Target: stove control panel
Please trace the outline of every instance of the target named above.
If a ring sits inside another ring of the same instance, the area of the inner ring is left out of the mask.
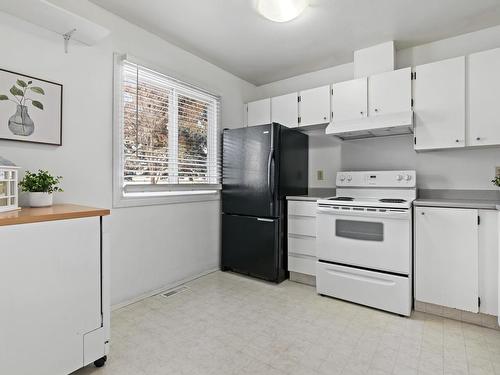
[[[353,171],[337,172],[336,185],[339,187],[347,186],[358,187],[404,187],[408,188],[416,186],[416,172],[413,170],[404,170],[400,171]]]

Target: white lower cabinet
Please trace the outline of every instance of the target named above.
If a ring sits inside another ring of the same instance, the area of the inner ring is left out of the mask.
[[[288,246],[288,271],[295,272],[315,276],[316,260],[316,201],[290,201],[288,203],[288,236],[287,240]]]
[[[480,302],[479,312],[491,315],[498,315],[498,292],[499,288],[498,269],[499,255],[499,234],[498,227],[499,223],[498,216],[498,211],[492,210],[479,210],[480,224],[478,228],[478,249],[479,253],[478,257],[479,281],[479,294]]]
[[[106,355],[109,336],[109,309],[105,306],[110,297],[106,287],[109,282],[108,275],[101,272],[106,269],[109,253],[101,251],[101,244],[109,246],[108,234],[101,231],[101,217],[82,218],[16,225],[0,226],[0,293],[2,297],[0,304],[0,374],[36,375],[66,375]]]
[[[415,299],[419,301],[476,313],[480,312],[496,316],[498,312],[498,257],[497,212],[492,210],[484,210],[453,208],[425,207],[416,207],[415,215]]]

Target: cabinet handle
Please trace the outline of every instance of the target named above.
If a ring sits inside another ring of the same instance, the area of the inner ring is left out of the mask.
[[[455,142],[458,143],[461,141],[457,139],[456,138]]]
[[[325,120],[328,118],[325,116],[324,119]]]
[[[362,111],[360,111],[360,114],[363,115],[365,113]]]
[[[480,137],[476,137],[476,139],[478,142],[481,138]]]
[[[421,215],[425,215],[425,212],[421,212]]]
[[[379,112],[379,109],[377,108],[375,108],[375,112]]]

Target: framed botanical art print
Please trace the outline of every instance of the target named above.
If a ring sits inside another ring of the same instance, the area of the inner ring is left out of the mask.
[[[20,141],[62,146],[62,96],[63,86],[60,84],[14,72],[0,69],[0,139]]]

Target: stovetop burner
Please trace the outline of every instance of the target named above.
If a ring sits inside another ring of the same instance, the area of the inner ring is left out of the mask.
[[[380,202],[385,203],[404,203],[407,201],[403,199],[398,199],[382,198],[384,199],[379,199]]]
[[[354,198],[352,197],[334,197],[332,198],[328,198],[328,200],[337,201],[354,201]]]

